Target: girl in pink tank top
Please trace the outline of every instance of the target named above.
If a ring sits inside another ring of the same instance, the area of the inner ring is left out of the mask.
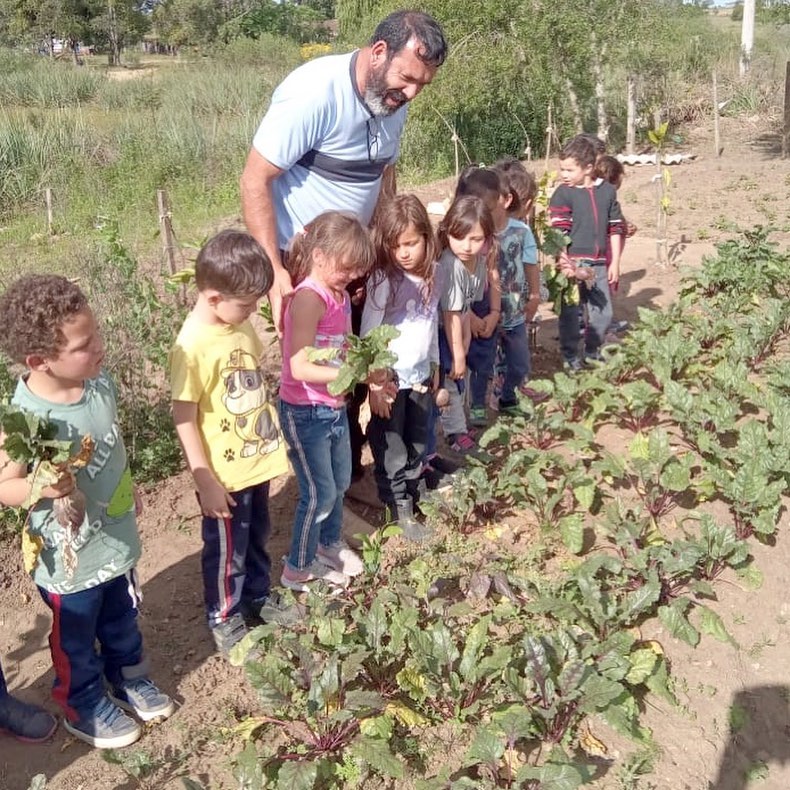
[[[296,287],[285,307],[283,317],[283,362],[280,391],[280,414],[282,430],[289,447],[288,453],[299,484],[299,493],[290,550],[281,579],[282,585],[298,591],[306,591],[310,582],[321,580],[331,585],[346,587],[350,576],[362,573],[362,561],[341,539],[343,499],[351,479],[351,449],[344,397],[330,394],[326,386],[338,377],[339,364],[310,362],[307,350],[312,347],[343,347],[351,330],[349,299],[345,289],[350,281],[365,274],[373,265],[375,254],[368,232],[353,215],[334,211],[321,214],[292,241],[289,264]]]

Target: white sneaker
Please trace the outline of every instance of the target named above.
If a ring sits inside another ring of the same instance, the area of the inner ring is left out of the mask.
[[[340,540],[328,546],[319,545],[317,552],[318,557],[327,565],[333,569],[347,576],[353,577],[362,573],[364,569],[363,562],[357,553],[349,547],[345,541]]]
[[[309,582],[322,581],[335,588],[345,589],[349,584],[349,578],[344,574],[335,570],[317,558],[311,564],[301,569],[295,569],[289,563],[285,561],[281,579],[281,585],[298,592],[306,592],[310,590]]]

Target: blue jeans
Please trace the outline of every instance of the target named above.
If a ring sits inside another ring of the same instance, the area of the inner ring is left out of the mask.
[[[587,316],[587,327],[585,335],[585,355],[596,355],[601,346],[612,319],[612,309],[606,264],[602,262],[593,265],[594,278],[589,285],[580,284],[580,301],[586,306]],[[579,318],[580,308],[575,305],[563,305],[559,319],[560,344],[563,356],[566,361],[578,358],[580,334]]]
[[[348,421],[345,406],[334,408],[323,405],[294,405],[281,401],[279,408],[282,431],[289,446],[288,455],[297,477],[299,492],[288,562],[293,569],[302,569],[314,562],[319,544],[327,547],[340,539],[343,514],[343,497],[351,482],[351,453]]]
[[[41,596],[53,614],[52,629],[49,640],[55,675],[53,697],[70,721],[75,721],[93,710],[105,694],[104,677],[111,685],[118,685],[127,674],[123,671],[143,666],[143,642],[137,623],[137,606],[139,598],[134,569],[125,574],[86,590],[65,594],[55,594],[39,588]],[[98,639],[101,653],[96,652],[95,643]]]
[[[516,389],[522,385],[530,372],[530,354],[526,323],[521,323],[516,326],[500,330],[499,338],[504,358],[504,374],[500,401],[506,404],[512,404],[516,402]]]
[[[216,626],[240,611],[240,607],[249,606],[268,597],[270,590],[270,560],[266,547],[270,532],[270,522],[268,506],[269,481],[231,493],[237,505],[231,507],[231,518],[223,519],[204,516],[202,520],[203,547],[201,557],[203,577],[204,597],[209,627]]]

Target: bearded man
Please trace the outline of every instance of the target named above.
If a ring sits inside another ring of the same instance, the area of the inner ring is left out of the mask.
[[[388,181],[398,155],[408,104],[431,80],[446,57],[447,47],[441,26],[430,16],[419,11],[401,10],[386,17],[377,27],[368,45],[349,54],[320,57],[297,68],[276,88],[268,110],[255,135],[241,179],[241,201],[245,225],[271,258],[276,280],[269,295],[277,327],[282,299],[291,289],[291,277],[283,264],[288,241],[314,218],[325,210],[345,210],[356,214],[365,225],[371,220],[384,181]]]

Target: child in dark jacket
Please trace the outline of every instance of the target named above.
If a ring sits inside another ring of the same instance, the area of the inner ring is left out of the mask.
[[[625,226],[614,186],[595,175],[596,151],[589,141],[580,136],[570,141],[560,153],[560,173],[562,182],[551,197],[549,211],[551,224],[569,235],[571,240],[566,252],[559,255],[558,264],[563,274],[579,281],[581,303],[586,305],[588,322],[585,337],[584,359],[600,360],[600,349],[612,318],[610,287],[618,283],[622,242]],[[578,306],[564,304],[559,319],[560,342],[566,370],[577,372],[583,364],[579,357],[580,332]],[[607,270],[607,250],[611,246],[611,261]]]

